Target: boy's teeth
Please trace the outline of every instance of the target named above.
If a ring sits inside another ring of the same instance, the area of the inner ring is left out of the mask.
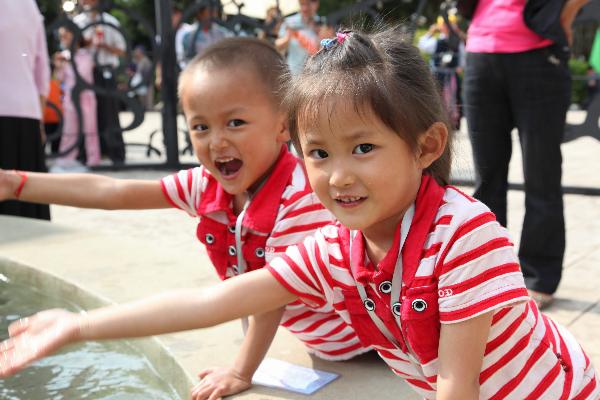
[[[347,203],[350,202],[352,202],[360,200],[360,197],[349,197],[345,198],[340,198],[339,201]]]
[[[216,160],[218,162],[225,163],[233,160],[235,158],[231,157],[227,157],[229,158],[223,158]]]

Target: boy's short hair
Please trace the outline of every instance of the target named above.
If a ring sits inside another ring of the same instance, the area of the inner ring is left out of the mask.
[[[281,54],[268,42],[256,38],[246,37],[234,37],[224,39],[206,48],[201,54],[196,56],[183,71],[180,77],[178,90],[180,97],[185,78],[193,73],[199,68],[221,69],[236,68],[253,69],[256,75],[263,83],[269,92],[276,107],[280,109],[285,92],[285,77],[288,72],[288,66]]]

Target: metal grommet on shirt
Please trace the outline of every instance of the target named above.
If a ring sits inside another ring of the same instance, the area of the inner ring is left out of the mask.
[[[392,283],[389,281],[382,281],[379,286],[379,290],[381,293],[388,294],[391,292],[392,288]]]
[[[235,233],[235,225],[232,225],[228,226],[228,231],[233,234]]]
[[[392,311],[394,315],[399,316],[401,315],[401,303],[399,302],[395,302],[392,307]]]
[[[255,255],[260,258],[263,258],[265,255],[265,250],[262,248],[257,248],[255,251]]]
[[[236,254],[236,250],[235,246],[232,245],[228,247],[228,252],[230,256],[235,256]]]
[[[418,299],[413,300],[411,304],[412,309],[417,312],[424,312],[427,308],[427,303],[425,300],[421,299],[418,298]]]
[[[205,239],[207,244],[213,244],[215,240],[214,235],[213,235],[209,233],[205,235]]]
[[[231,267],[235,275],[239,275],[239,269],[237,265],[232,265]]]
[[[366,299],[365,299],[363,303],[366,310],[369,311],[374,311],[375,309],[375,305],[374,301],[368,298]]]

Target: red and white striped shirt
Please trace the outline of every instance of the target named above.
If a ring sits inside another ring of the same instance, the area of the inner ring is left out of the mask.
[[[466,320],[493,311],[493,320],[486,347],[480,378],[480,399],[600,399],[598,379],[588,357],[570,333],[539,312],[533,301],[529,300],[518,262],[506,230],[497,223],[493,215],[486,206],[452,187],[441,188],[431,179],[424,178],[415,205],[415,215],[402,252],[403,265],[403,284],[411,279],[409,292],[417,290],[420,298],[429,302],[430,321],[420,320],[421,331],[413,332],[417,344],[434,349],[432,358],[421,362],[405,345],[395,346],[381,334],[366,312],[358,295],[355,278],[363,284],[370,299],[374,300],[376,313],[400,344],[406,340],[391,316],[389,287],[380,284],[390,281],[399,247],[397,242],[376,268],[363,258],[353,278],[349,264],[349,230],[338,223],[323,228],[299,245],[288,248],[285,255],[267,266],[276,279],[307,304],[333,307],[343,319],[353,326],[365,345],[371,344],[396,374],[402,377],[421,395],[428,399],[435,399],[438,368],[437,348],[440,326]],[[353,254],[364,254],[363,239],[359,233],[353,240]],[[404,301],[409,298],[403,285],[400,298]],[[410,277],[404,273],[412,268]],[[439,192],[438,200],[432,199]]]
[[[333,220],[332,216],[320,203],[310,187],[302,162],[283,147],[275,166],[260,190],[254,196],[243,217],[242,226],[242,252],[248,270],[260,269],[268,262],[283,254],[288,246],[299,243],[306,237]],[[184,210],[191,216],[200,218],[197,230],[198,239],[204,244],[215,269],[222,280],[237,275],[237,262],[235,231],[236,216],[233,211],[233,198],[204,167],[200,166],[166,177],[161,181],[164,194],[174,207]],[[368,350],[363,347],[350,326],[338,316],[330,306],[308,307],[297,300],[287,306],[281,323],[305,344],[309,352],[313,353],[324,359],[339,360],[349,359]]]

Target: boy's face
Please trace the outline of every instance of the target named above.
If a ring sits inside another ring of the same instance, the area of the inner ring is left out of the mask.
[[[228,193],[235,195],[254,190],[277,159],[283,143],[289,140],[286,115],[276,108],[264,85],[248,67],[214,69],[200,68],[184,82],[181,101],[190,133],[191,141],[198,160],[219,182]]]
[[[327,105],[320,110],[316,123],[312,123],[307,127],[300,124],[299,138],[311,186],[325,207],[330,210],[341,223],[352,229],[359,229],[369,238],[393,237],[396,227],[403,215],[415,198],[420,184],[422,170],[417,157],[406,141],[384,124],[369,109],[357,114],[353,104],[339,100]]]

